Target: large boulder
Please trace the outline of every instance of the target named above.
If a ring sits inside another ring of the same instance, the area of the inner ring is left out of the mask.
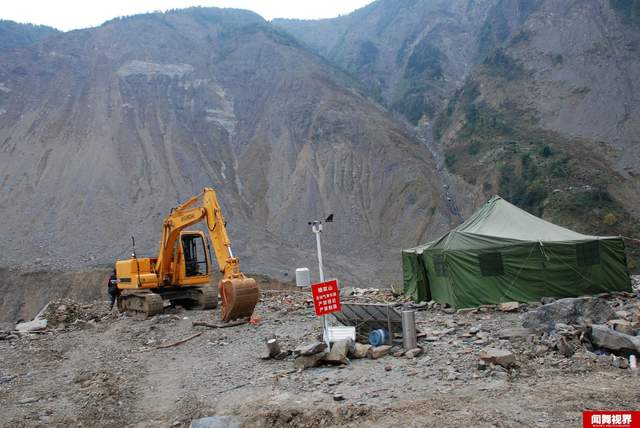
[[[48,323],[46,319],[34,319],[36,320],[16,324],[15,330],[22,332],[32,332],[45,330],[47,327],[47,323]]]
[[[530,328],[545,331],[550,331],[554,330],[557,323],[579,325],[602,324],[615,317],[615,312],[605,300],[598,298],[582,297],[580,298],[564,298],[542,306],[534,310],[527,312],[521,316],[522,324],[525,328]]]
[[[615,351],[623,351],[640,352],[640,337],[628,335],[614,330],[605,325],[593,325],[591,329],[591,340],[593,344],[599,347]]]
[[[521,305],[517,302],[507,302],[499,304],[499,307],[500,311],[507,312],[517,311]]]
[[[349,362],[347,356],[352,345],[350,339],[345,339],[337,341],[333,344],[329,353],[324,357],[324,361],[330,364],[338,365],[341,364],[346,364]]]
[[[480,357],[483,361],[487,363],[491,363],[502,366],[507,368],[516,364],[516,357],[512,352],[505,350],[493,348],[485,348],[480,351]]]
[[[352,358],[365,358],[372,347],[372,345],[368,344],[355,343],[353,351],[348,355]]]
[[[313,343],[306,345],[301,346],[294,350],[294,354],[304,356],[308,356],[323,352],[327,349],[327,344],[324,342],[313,342]]]
[[[392,347],[389,345],[379,345],[381,346],[373,347],[369,348],[367,355],[370,359],[377,359],[382,357],[388,354],[390,351]]]
[[[327,354],[326,350],[312,355],[301,355],[295,358],[294,363],[294,367],[299,370],[302,370],[310,368],[315,367],[321,364]]]

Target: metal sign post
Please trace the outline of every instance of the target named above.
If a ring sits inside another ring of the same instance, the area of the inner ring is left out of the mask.
[[[319,221],[311,222],[312,230],[316,236],[317,250],[318,263],[319,269],[320,282],[323,283],[324,281],[323,264],[322,257],[321,240],[320,235],[322,231],[322,223]],[[328,326],[327,315],[322,315],[323,323],[323,337],[328,346],[330,346],[328,334]]]

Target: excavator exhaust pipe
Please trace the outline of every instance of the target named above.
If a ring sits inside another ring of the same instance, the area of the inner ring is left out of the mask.
[[[255,280],[251,278],[239,278],[235,279],[222,279],[219,284],[220,292],[223,302],[222,319],[225,323],[236,319],[251,317],[260,295],[258,286]]]

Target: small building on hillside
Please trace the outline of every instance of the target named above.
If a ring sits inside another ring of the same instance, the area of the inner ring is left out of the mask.
[[[466,221],[436,241],[402,251],[404,282],[404,293],[417,301],[433,300],[459,308],[474,307],[485,304],[495,304],[511,301],[525,302],[538,300],[542,297],[571,297],[615,291],[632,291],[626,263],[624,244],[621,237],[603,237],[584,235],[545,221],[518,208],[498,196],[494,196]]]

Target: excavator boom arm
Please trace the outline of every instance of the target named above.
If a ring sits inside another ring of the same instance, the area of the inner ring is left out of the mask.
[[[218,264],[220,272],[223,273],[224,278],[229,278],[244,277],[239,270],[239,262],[237,258],[233,256],[231,249],[231,244],[226,229],[226,224],[219,205],[215,191],[209,188],[205,188],[203,198],[205,207],[207,207],[206,218],[207,216],[207,228],[209,232],[210,238]]]
[[[215,191],[210,188],[205,188],[202,193],[191,198],[174,209],[165,219],[163,223],[163,231],[156,266],[156,271],[160,279],[164,279],[169,275],[174,246],[176,241],[179,237],[181,231],[190,226],[204,220],[206,224],[219,268],[224,278],[240,278],[244,277],[239,268],[239,260],[231,253],[231,243],[226,231],[225,222]],[[201,206],[194,207],[201,197]]]

